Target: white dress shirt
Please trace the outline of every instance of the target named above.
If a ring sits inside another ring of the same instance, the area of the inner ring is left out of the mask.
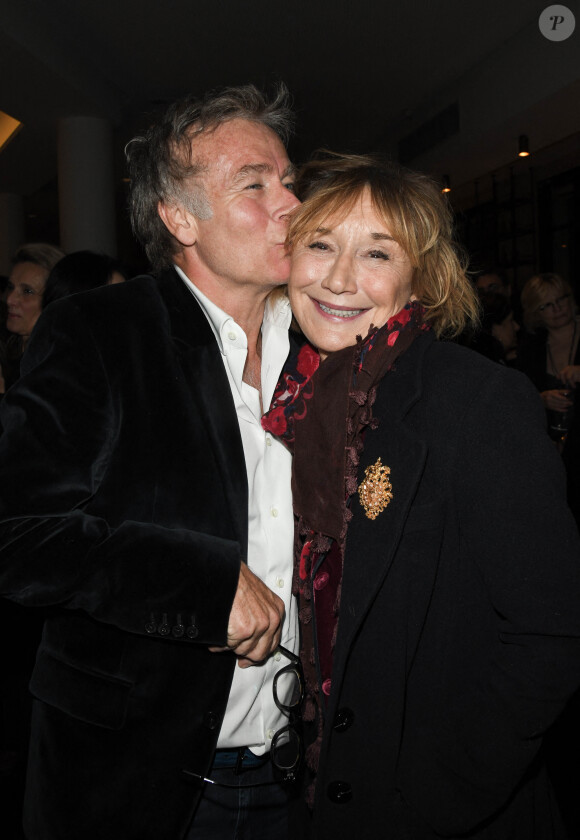
[[[282,632],[281,644],[294,652],[298,652],[298,623],[296,602],[292,594],[293,544],[293,517],[291,491],[291,456],[281,442],[262,429],[259,391],[245,383],[242,378],[247,356],[247,338],[243,329],[229,316],[202,294],[176,265],[177,271],[201,306],[214,332],[222,357],[235,405],[245,456],[248,484],[248,567],[283,600],[286,612]],[[242,669],[236,666],[225,717],[218,740],[218,748],[233,748],[248,746],[258,755],[269,750],[273,734],[287,723],[287,718],[275,705],[273,697],[273,679],[276,672],[289,663],[285,656],[277,652],[263,665]],[[267,300],[262,327],[262,348],[261,381],[263,407],[268,408],[289,349],[288,330],[291,318],[289,302],[283,297],[272,304]]]

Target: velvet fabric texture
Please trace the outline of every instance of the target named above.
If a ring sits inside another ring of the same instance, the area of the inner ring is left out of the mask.
[[[25,822],[28,840],[181,840],[186,834],[200,790],[183,769],[207,775],[226,706],[235,662],[233,654],[208,652],[208,645],[225,645],[228,618],[247,544],[247,483],[244,456],[231,392],[213,333],[198,304],[172,269],[158,278],[146,277],[69,298],[49,306],[38,323],[23,362],[21,379],[2,402],[0,450],[0,592],[20,604],[50,608],[31,684],[34,703]]]
[[[490,840],[547,840],[566,837],[540,759],[542,738],[580,682],[580,539],[565,501],[565,478],[560,460],[546,434],[541,401],[526,378],[453,344],[438,342],[430,334],[418,336],[379,385],[373,411],[379,426],[367,429],[358,471],[359,481],[379,457],[390,470],[393,499],[374,521],[369,519],[355,495],[346,543],[339,622],[311,827],[316,840],[356,837],[360,840],[434,840],[439,837]],[[325,487],[323,474],[311,477]]]

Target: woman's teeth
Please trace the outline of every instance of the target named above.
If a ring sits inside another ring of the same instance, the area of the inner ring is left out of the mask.
[[[360,314],[364,310],[360,309],[345,310],[343,309],[334,309],[323,304],[319,302],[319,305],[323,312],[338,317],[346,318],[355,316]]]

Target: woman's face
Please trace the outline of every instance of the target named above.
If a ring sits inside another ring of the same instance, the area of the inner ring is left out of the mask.
[[[331,217],[324,221],[324,225],[296,245],[293,249],[289,285],[290,300],[295,317],[307,338],[319,351],[323,360],[330,353],[354,344],[358,335],[365,337],[371,326],[380,327],[392,316],[401,310],[411,297],[413,269],[409,258],[403,249],[392,237],[389,229],[373,208],[370,193],[366,189],[345,219]]]
[[[547,286],[543,292],[539,309],[544,327],[549,330],[557,329],[568,325],[574,321],[574,303],[572,295],[563,288]]]
[[[6,326],[9,331],[18,335],[25,339],[29,337],[42,309],[42,298],[48,271],[42,267],[30,262],[23,262],[15,265],[8,280],[6,301],[7,309],[7,315]]]

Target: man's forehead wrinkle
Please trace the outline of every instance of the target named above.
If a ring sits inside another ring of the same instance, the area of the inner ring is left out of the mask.
[[[234,173],[233,180],[235,182],[242,180],[248,175],[265,173],[270,174],[273,170],[273,166],[268,163],[262,162],[260,163],[249,163],[242,166]]]

